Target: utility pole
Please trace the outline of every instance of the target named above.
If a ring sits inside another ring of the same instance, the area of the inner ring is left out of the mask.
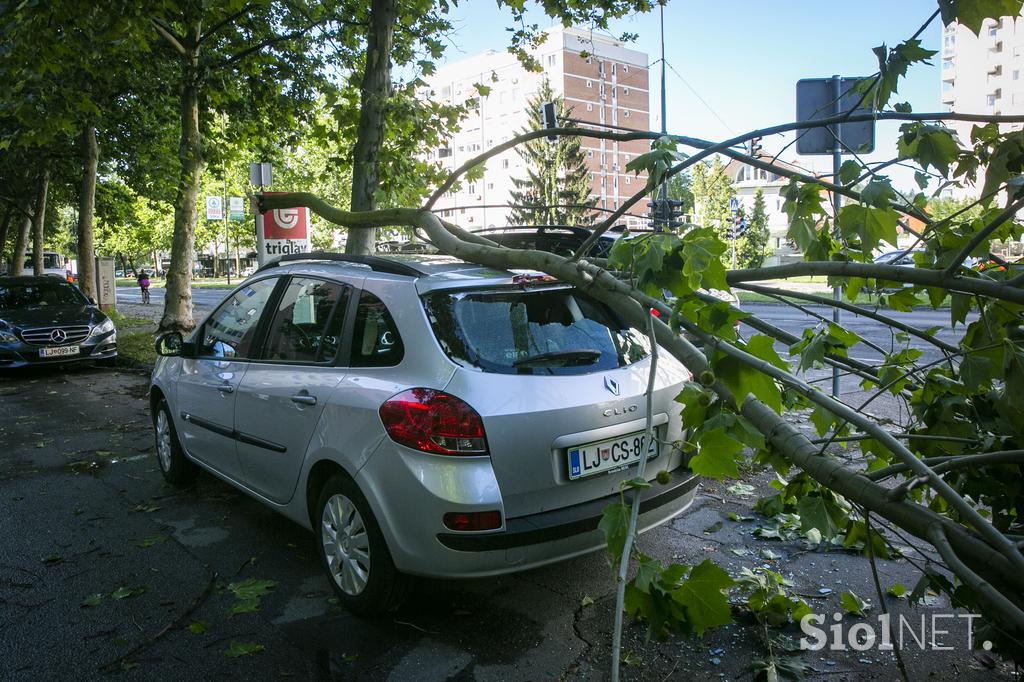
[[[661,135],[667,134],[667,127],[666,114],[667,110],[666,101],[666,70],[664,24],[664,1],[660,2],[661,73],[660,91],[661,101]],[[668,206],[667,187],[667,181],[663,180],[659,189],[658,218],[655,222],[654,231],[659,233],[670,221],[670,210]]]
[[[842,124],[835,124],[832,159],[833,163],[833,182],[838,186],[840,169],[842,162]],[[831,79],[832,89],[833,115],[837,116],[843,114],[842,101],[842,78],[838,75],[833,75]],[[841,384],[841,377],[838,366],[834,365],[832,369],[832,396],[838,398],[840,394]],[[833,207],[833,228],[838,235],[837,223],[839,210],[841,206],[841,194],[833,191],[832,195]],[[833,321],[837,326],[841,326],[841,309],[837,306],[833,306]],[[833,299],[839,302],[842,296],[841,286],[833,286]]]
[[[225,165],[222,159],[222,171],[224,198],[223,201],[223,215],[225,234],[225,269],[227,277],[227,283],[230,287],[231,281],[231,275],[230,271],[231,267],[230,258],[230,229],[229,214],[230,212]]]

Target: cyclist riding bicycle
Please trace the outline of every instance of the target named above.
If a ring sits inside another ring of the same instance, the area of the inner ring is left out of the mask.
[[[138,286],[140,287],[142,294],[142,302],[145,304],[149,304],[150,300],[149,291],[150,283],[149,274],[144,270],[140,270],[137,279]]]

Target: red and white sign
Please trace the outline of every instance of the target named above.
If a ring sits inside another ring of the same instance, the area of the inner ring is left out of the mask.
[[[257,211],[256,216],[258,259],[261,264],[276,257],[289,254],[310,252],[308,210],[305,206],[292,208],[273,209],[261,215]]]

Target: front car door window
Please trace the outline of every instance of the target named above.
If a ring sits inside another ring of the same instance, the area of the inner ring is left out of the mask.
[[[216,310],[204,324],[200,340],[199,356],[230,360],[244,359],[251,357],[252,348],[261,314],[277,283],[277,278],[269,278],[255,281],[237,291]]]
[[[333,360],[338,350],[341,326],[345,306],[347,302],[347,287],[338,283],[297,277],[291,280],[283,293],[268,332],[261,359],[273,361],[314,363]]]

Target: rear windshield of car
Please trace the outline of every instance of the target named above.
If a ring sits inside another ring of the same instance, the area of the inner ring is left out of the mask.
[[[37,281],[6,284],[0,284],[0,310],[50,306],[85,305],[87,301],[77,288],[58,279],[52,281],[41,282]]]
[[[435,335],[448,356],[460,364],[495,373],[537,375],[562,375],[583,374],[623,367],[645,358],[650,353],[647,338],[624,325],[606,306],[574,289],[565,287],[556,289],[435,292],[424,297],[424,305]]]

